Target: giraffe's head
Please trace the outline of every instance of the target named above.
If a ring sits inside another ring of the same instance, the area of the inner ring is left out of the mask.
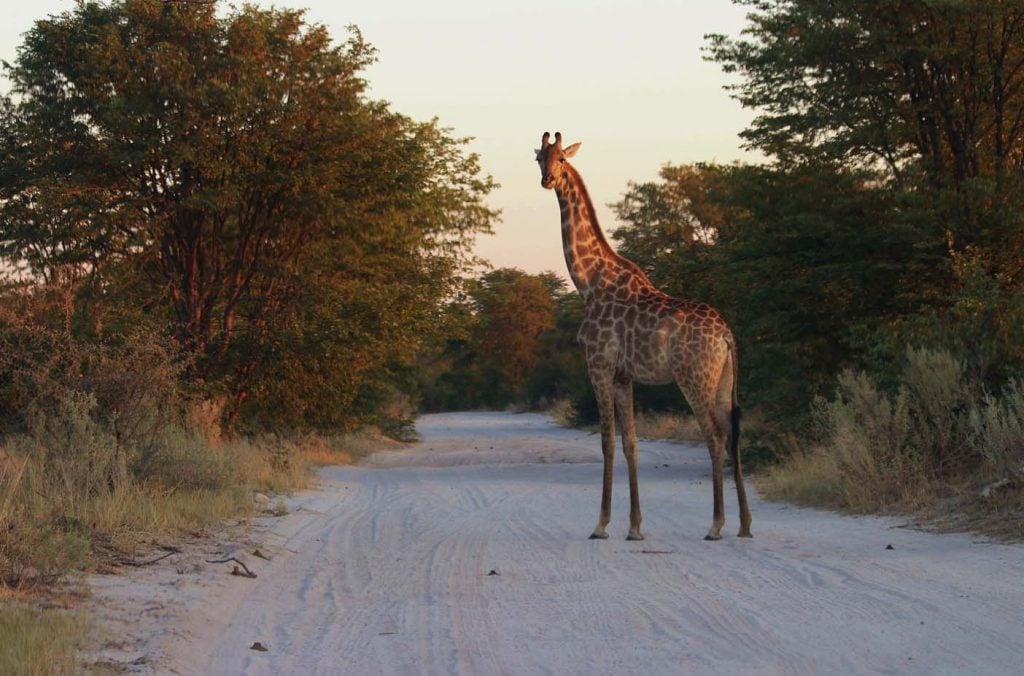
[[[574,156],[580,145],[579,141],[563,150],[561,132],[555,132],[555,143],[549,143],[550,134],[546,131],[542,137],[541,148],[536,151],[537,160],[540,167],[542,177],[541,184],[545,189],[551,189],[563,174],[565,160]]]

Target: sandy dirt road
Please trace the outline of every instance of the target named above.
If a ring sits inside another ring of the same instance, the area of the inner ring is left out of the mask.
[[[600,486],[599,438],[556,427],[539,415],[475,413],[427,416],[417,424],[424,441],[411,449],[374,454],[363,466],[325,469],[319,489],[295,497],[289,514],[258,533],[271,560],[251,560],[259,579],[226,578],[193,594],[186,610],[168,615],[170,638],[156,667],[157,672],[224,674],[857,674],[1018,674],[1024,666],[1024,547],[994,544],[964,535],[938,535],[906,529],[893,520],[845,517],[753,500],[754,540],[738,539],[734,493],[729,494],[725,540],[702,541],[711,517],[710,466],[703,449],[664,443],[641,443],[640,477],[646,541],[627,543],[628,499],[620,456],[609,541],[588,541],[598,513]],[[251,650],[258,640],[268,651]]]

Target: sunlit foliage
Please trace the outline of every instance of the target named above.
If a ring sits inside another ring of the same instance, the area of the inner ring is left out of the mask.
[[[13,87],[0,106],[0,244],[4,258],[31,281],[83,281],[80,302],[104,322],[131,325],[144,315],[164,321],[190,358],[189,379],[213,395],[228,399],[228,416],[257,425],[333,426],[357,422],[351,413],[393,366],[410,362],[433,312],[468,263],[473,234],[487,230],[496,215],[483,201],[494,185],[463,144],[434,122],[417,123],[368,98],[361,72],[376,58],[355,27],[340,44],[322,26],[309,23],[300,11],[245,7],[221,11],[212,4],[125,1],[87,4],[35,24],[6,73]]]

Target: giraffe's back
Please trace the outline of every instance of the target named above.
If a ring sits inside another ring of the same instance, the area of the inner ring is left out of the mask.
[[[697,365],[708,364],[709,369],[719,368],[727,353],[732,336],[727,324],[718,312],[710,304],[671,297],[652,288],[638,290],[632,297],[620,299],[616,297],[598,299],[588,305],[579,334],[580,341],[587,355],[588,363],[612,362],[617,376],[645,384],[664,384],[678,381],[681,373],[704,369]]]

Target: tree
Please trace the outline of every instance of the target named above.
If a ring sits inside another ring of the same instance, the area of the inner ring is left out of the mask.
[[[480,323],[476,342],[484,370],[493,373],[510,392],[520,392],[537,362],[540,335],[553,326],[555,306],[550,287],[541,277],[529,275],[519,270],[504,268],[486,273],[470,291]]]
[[[928,304],[937,305],[949,296],[951,273],[940,230],[904,214],[895,194],[878,190],[868,174],[832,170],[827,166],[782,169],[773,167],[699,165],[663,168],[661,182],[632,186],[615,208],[624,225],[614,233],[622,251],[641,260],[656,284],[675,294],[714,303],[724,313],[737,336],[741,355],[741,392],[745,401],[780,419],[803,417],[815,395],[825,394],[837,372],[862,357],[868,336]],[[661,214],[672,214],[666,224],[682,222],[705,234],[706,243],[689,244],[662,226]]]
[[[622,225],[611,234],[619,243],[619,252],[637,263],[669,293],[679,296],[689,296],[696,292],[707,296],[714,279],[704,273],[698,277],[682,268],[699,264],[712,254],[722,235],[749,214],[729,196],[734,185],[729,180],[743,170],[738,167],[703,164],[677,166],[669,164],[662,167],[659,182],[631,183],[621,201],[612,205]]]
[[[752,257],[768,262],[800,212],[817,240],[827,246],[790,254],[790,265],[837,273],[841,288],[815,273],[806,297],[819,299],[830,286],[851,302],[822,305],[836,313],[828,323],[845,331],[846,339],[814,321],[807,323],[838,340],[831,353],[890,372],[907,342],[955,350],[995,388],[1024,357],[1019,344],[1024,272],[1024,92],[1024,4],[1016,0],[893,0],[837,3],[820,0],[736,0],[751,9],[742,37],[709,36],[708,57],[742,78],[733,88],[736,98],[759,114],[742,137],[775,160],[769,175],[776,188],[771,196],[741,191],[733,204],[762,220],[769,237],[744,242]],[[759,284],[776,291],[795,286],[804,276],[770,264]],[[778,355],[790,357],[817,342],[811,332]],[[834,369],[837,359],[825,359],[824,366]]]
[[[195,355],[192,377],[228,394],[238,405],[252,406],[255,394],[280,403],[276,388],[306,382],[305,369],[314,367],[327,383],[347,378],[344,402],[359,397],[361,376],[410,358],[427,316],[467,264],[473,234],[487,230],[497,214],[482,201],[495,183],[479,173],[478,160],[435,122],[416,123],[367,98],[360,72],[374,60],[374,52],[354,27],[345,43],[334,45],[325,27],[307,23],[301,11],[245,7],[221,15],[211,3],[155,3],[142,0],[122,0],[103,5],[89,2],[37,24],[28,33],[15,64],[6,68],[13,87],[0,108],[0,240],[5,258],[44,278],[61,271],[92,280],[92,301],[128,312],[164,313],[184,348]],[[379,323],[362,321],[371,306],[381,313]],[[307,322],[323,330],[305,336]]]
[[[977,257],[984,250],[986,273],[1013,293],[1024,288],[1024,230],[1017,219],[1003,217],[1018,212],[1024,179],[1024,4],[1017,0],[894,0],[838,3],[825,0],[735,0],[752,8],[743,39],[711,35],[707,56],[743,78],[733,89],[741,103],[761,113],[741,136],[785,165],[827,163],[839,167],[877,171],[878,182],[915,195],[920,209],[931,210],[944,229],[953,255]]]
[[[957,185],[977,176],[1000,176],[1024,169],[1024,153],[1020,144],[1024,127],[1024,5],[1017,0],[886,0],[879,2],[833,2],[826,0],[735,0],[752,8],[743,39],[731,39],[722,35],[710,35],[708,57],[744,78],[734,89],[741,103],[762,112],[743,135],[750,144],[784,161],[829,160],[844,164],[857,161],[872,167],[882,164],[893,178],[899,178],[911,160],[920,164],[935,183]]]
[[[523,403],[532,398],[538,365],[547,355],[545,348],[546,336],[555,325],[556,295],[564,290],[564,282],[552,274],[530,275],[518,269],[503,268],[487,272],[468,282],[465,296],[449,303],[444,323],[448,337],[432,351],[422,368],[427,408],[433,410],[486,407],[499,408],[514,403]]]

